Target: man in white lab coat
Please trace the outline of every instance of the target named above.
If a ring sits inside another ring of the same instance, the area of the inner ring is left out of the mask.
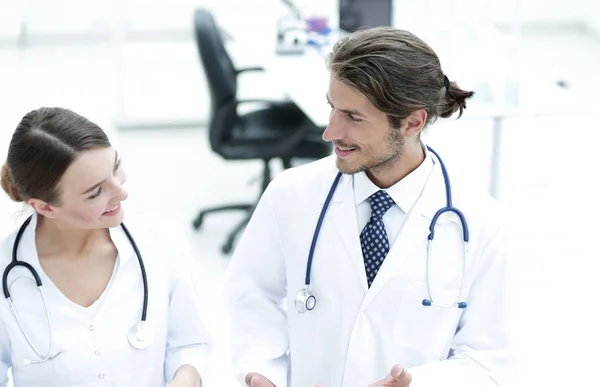
[[[335,155],[282,173],[271,183],[261,199],[229,265],[227,281],[233,364],[240,385],[290,387],[390,386],[433,387],[506,387],[514,371],[507,318],[508,259],[506,230],[500,209],[491,197],[452,180],[446,184],[445,168],[435,152],[423,144],[421,132],[438,117],[446,118],[463,111],[472,92],[463,90],[446,76],[433,49],[409,32],[382,27],[352,33],[337,43],[327,61],[331,74],[327,98],[331,108],[330,122],[322,137],[335,146]],[[468,227],[463,235],[460,216],[450,210],[436,217],[438,209],[448,206],[459,208]],[[436,224],[430,260],[427,256],[431,222]],[[315,228],[325,208],[317,239],[312,244]],[[311,249],[314,253],[308,274],[307,266]],[[463,239],[469,240],[467,253]],[[316,298],[306,299],[307,291]]]

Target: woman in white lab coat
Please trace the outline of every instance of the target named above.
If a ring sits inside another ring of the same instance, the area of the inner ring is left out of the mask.
[[[449,117],[464,109],[472,92],[462,90],[443,73],[437,54],[425,43],[409,32],[384,27],[357,31],[336,44],[328,61],[331,75],[327,97],[331,107],[330,122],[322,137],[334,145],[336,155],[286,171],[275,178],[262,197],[233,255],[227,276],[233,367],[241,385],[257,387],[342,387],[368,386],[429,387],[506,387],[514,369],[508,327],[509,288],[507,238],[502,213],[492,198],[460,182],[449,168],[450,185],[446,185],[442,162],[420,137],[424,128],[438,117]],[[469,249],[465,256],[460,217],[446,212],[437,219],[429,270],[427,263],[429,227],[438,210],[448,205],[447,195],[465,217],[469,232]],[[316,305],[303,296],[308,258],[315,230],[324,207],[326,211],[314,247],[309,290],[316,298]],[[428,304],[427,300],[453,306],[446,308]],[[338,175],[340,180],[333,192],[331,186]],[[477,144],[465,144],[464,153]],[[463,287],[463,264],[467,263]]]
[[[27,114],[18,125],[11,140],[6,164],[2,168],[2,187],[16,202],[24,202],[32,211],[30,223],[23,228],[15,259],[30,265],[40,277],[51,324],[49,329],[44,303],[29,271],[22,264],[7,272],[5,283],[20,321],[11,312],[9,298],[0,298],[0,386],[7,386],[7,370],[11,369],[15,387],[52,386],[69,386],[162,387],[198,387],[212,346],[211,339],[203,323],[191,271],[193,263],[183,241],[161,228],[153,230],[148,223],[137,219],[124,222],[123,202],[128,196],[124,188],[125,172],[118,154],[101,128],[80,115],[63,108],[40,108]],[[142,268],[133,244],[125,234],[128,230],[142,256],[148,288],[147,314],[142,337],[134,333],[135,348],[130,342],[129,330],[141,322],[144,299]],[[18,231],[0,242],[0,268],[4,271],[13,259],[13,248]],[[151,345],[144,348],[136,338]]]

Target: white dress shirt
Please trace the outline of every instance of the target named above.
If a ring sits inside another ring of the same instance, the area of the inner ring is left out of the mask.
[[[53,284],[40,265],[35,245],[35,232],[37,216],[33,215],[32,221],[23,233],[18,250],[18,260],[30,263],[40,277],[52,324],[53,353],[62,352],[58,357],[39,364],[26,364],[26,360],[39,360],[38,356],[28,343],[10,309],[6,298],[0,298],[0,387],[7,386],[7,370],[11,368],[15,387],[98,387],[102,386],[121,387],[141,386],[146,387],[164,387],[173,377],[177,369],[184,364],[194,365],[202,375],[212,347],[212,340],[203,323],[193,278],[191,257],[184,241],[163,230],[152,231],[143,222],[124,221],[140,250],[146,271],[149,291],[147,321],[154,334],[154,343],[145,350],[134,349],[128,342],[127,334],[130,328],[140,322],[143,302],[143,285],[140,267],[135,251],[121,227],[110,228],[110,235],[118,250],[118,256],[113,273],[105,290],[97,301],[87,308],[72,302]],[[25,331],[42,355],[48,354],[50,336],[41,297],[34,283],[26,279],[33,276],[24,268],[18,265],[10,272],[7,283],[10,287],[10,294]],[[0,267],[3,271],[12,259],[12,250],[16,232],[0,242]],[[24,278],[12,283],[18,276]]]
[[[424,152],[427,156],[424,160],[417,168],[391,187],[384,189],[393,200],[395,204],[382,217],[390,245],[391,247],[401,230],[407,215],[422,193],[434,165],[432,157],[428,152]],[[364,171],[353,175],[353,186],[359,234],[366,225],[371,215],[371,207],[368,198],[381,189],[375,185]]]

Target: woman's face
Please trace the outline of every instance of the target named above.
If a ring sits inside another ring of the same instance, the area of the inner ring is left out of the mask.
[[[121,206],[121,202],[127,199],[128,193],[123,187],[126,177],[117,152],[111,147],[82,151],[64,173],[58,185],[62,205],[56,206],[51,206],[49,217],[55,219],[65,226],[78,229],[91,229],[117,227],[124,218],[124,211]]]

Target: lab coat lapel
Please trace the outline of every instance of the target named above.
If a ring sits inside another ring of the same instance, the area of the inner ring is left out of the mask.
[[[400,232],[392,246],[364,300],[363,309],[365,309],[385,287],[391,279],[400,276],[406,278],[413,278],[424,270],[426,264],[427,238],[429,234],[430,222],[437,210],[445,206],[445,200],[443,178],[438,163],[436,162],[423,191],[421,195],[410,211]]]
[[[120,265],[127,263],[130,259],[137,259],[133,247],[121,225],[117,226],[109,229],[111,239],[118,250]],[[128,225],[128,229],[132,233],[132,237],[135,239],[136,238],[135,231],[135,227],[133,231]],[[138,240],[142,238],[138,236]],[[138,244],[141,242],[136,240]]]
[[[138,266],[137,261],[137,257],[132,245],[121,226],[120,225],[109,229],[111,238],[118,251],[118,258],[113,276],[107,286],[105,297],[104,301],[97,312],[96,317],[102,316],[106,311],[106,305],[112,303],[106,301],[112,298],[121,298],[125,294],[130,294],[130,292],[138,289],[137,282],[138,284],[137,276],[131,276],[131,279],[123,273],[129,270],[129,266],[133,265]],[[141,237],[136,238],[135,227],[133,231],[128,225],[128,230],[132,231],[132,236],[136,241],[139,246],[143,246],[143,242]]]
[[[347,253],[349,265],[352,265],[355,271],[357,280],[365,294],[367,291],[367,283],[359,236],[355,200],[354,202],[353,179],[351,175],[343,175],[341,179],[326,216],[333,220],[335,230],[338,237],[341,241],[343,249],[338,251],[339,254]],[[327,196],[326,192],[323,196],[323,199]]]
[[[422,254],[426,248],[426,240],[428,232],[429,220],[418,211],[411,211],[408,215],[403,226],[402,230],[391,247],[389,252],[371,286],[364,301],[363,308],[367,308],[370,303],[385,287],[389,281],[401,273],[402,277],[407,277],[417,269],[416,265],[421,264],[420,259]]]

